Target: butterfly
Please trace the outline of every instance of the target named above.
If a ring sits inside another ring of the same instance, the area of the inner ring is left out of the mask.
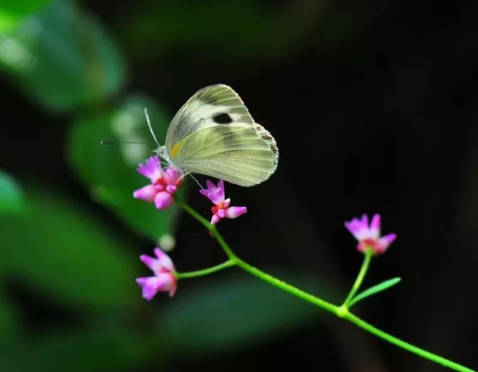
[[[220,84],[205,87],[196,92],[179,110],[172,120],[168,129],[164,146],[160,145],[155,136],[147,116],[149,128],[159,147],[153,152],[166,161],[169,165],[179,169],[186,173],[195,173],[213,177],[241,186],[247,187],[256,185],[265,181],[275,172],[278,164],[278,149],[275,139],[264,127],[254,122],[248,110],[239,96],[230,86]]]

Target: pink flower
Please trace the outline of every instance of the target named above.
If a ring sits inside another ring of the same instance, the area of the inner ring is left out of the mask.
[[[158,156],[151,156],[145,163],[141,163],[138,168],[138,172],[151,180],[151,184],[134,191],[133,196],[136,198],[149,202],[153,202],[158,210],[162,210],[168,208],[174,200],[173,195],[181,185],[183,180],[183,172],[173,167],[169,167],[163,170]]]
[[[174,275],[175,271],[175,267],[170,257],[159,248],[155,248],[154,252],[157,258],[154,258],[147,255],[141,255],[140,260],[146,264],[153,272],[155,276],[137,278],[136,281],[142,288],[142,297],[149,301],[160,291],[169,292],[169,296],[172,297],[176,291],[177,285],[176,277]]]
[[[211,220],[211,224],[215,224],[224,218],[234,219],[247,212],[247,207],[230,207],[230,199],[225,199],[225,194],[224,181],[221,179],[216,187],[211,181],[207,180],[207,184],[208,188],[200,190],[200,193],[208,198],[216,205],[212,207],[213,216]]]
[[[380,254],[384,253],[397,236],[393,233],[380,237],[380,232],[381,218],[379,214],[375,214],[369,226],[367,215],[364,214],[361,219],[355,218],[349,222],[345,222],[346,227],[358,241],[357,249],[362,252],[364,252],[368,249],[372,249],[374,254]]]

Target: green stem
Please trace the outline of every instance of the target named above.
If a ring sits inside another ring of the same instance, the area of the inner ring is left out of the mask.
[[[211,231],[213,227],[213,225],[192,208],[187,204],[180,200],[176,200],[176,203],[197,220],[209,230]]]
[[[260,279],[265,281],[287,292],[336,315],[337,316],[343,318],[382,339],[403,349],[448,368],[462,372],[477,372],[473,370],[415,346],[376,328],[349,312],[347,308],[337,306],[299,289],[265,273],[239,259],[236,263],[239,267]]]
[[[364,262],[354,285],[346,300],[342,306],[337,306],[280,280],[248,264],[237,257],[229,246],[222,237],[214,225],[212,225],[195,211],[183,202],[177,202],[182,207],[208,229],[214,236],[229,258],[228,262],[239,267],[254,276],[280,289],[334,314],[358,326],[376,336],[386,341],[412,353],[448,368],[461,372],[478,372],[473,370],[408,343],[404,341],[378,329],[352,314],[345,305],[350,301],[358,290],[368,269],[372,255],[370,251],[367,251]],[[202,270],[204,272],[213,268]]]
[[[362,266],[358,275],[347,297],[342,305],[343,308],[348,309],[350,303],[353,299],[360,287],[364,279],[370,265],[372,256],[373,256],[373,250],[371,249],[367,249],[365,255],[364,262],[363,260]]]
[[[219,244],[223,249],[226,254],[229,258],[229,259],[237,262],[237,265],[239,261],[240,261],[238,257],[235,255],[230,247],[219,232],[218,231],[215,225],[212,225],[211,230],[211,231],[217,240]]]
[[[319,298],[291,285],[276,278],[254,267],[239,259],[238,258],[236,265],[248,272],[254,276],[266,282],[308,302],[324,309],[335,314],[335,315],[339,315],[340,311],[341,311],[339,307]]]
[[[236,260],[237,257],[227,243],[219,233],[217,230],[216,226],[212,224],[187,204],[180,200],[177,200],[176,203],[208,229],[218,241],[221,246],[231,261],[232,260]]]
[[[476,372],[476,371],[444,358],[408,343],[400,339],[378,329],[359,318],[351,313],[347,313],[344,318],[356,325],[373,334],[378,337],[383,339],[399,347],[424,358],[451,369],[462,372]]]
[[[235,265],[235,263],[233,260],[229,260],[217,265],[209,268],[196,271],[181,273],[176,273],[175,275],[177,279],[185,279],[198,277],[208,275],[213,273]]]

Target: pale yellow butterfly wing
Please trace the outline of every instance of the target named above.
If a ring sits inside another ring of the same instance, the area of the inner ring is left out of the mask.
[[[278,162],[278,150],[274,138],[261,126],[254,122],[247,109],[239,97],[230,87],[223,85],[217,85],[202,89],[191,98],[181,109],[175,117],[168,132],[166,146],[168,155],[173,163],[189,172],[202,174],[227,181],[242,186],[252,186],[267,180],[276,170]]]
[[[224,123],[225,114],[229,116],[225,118],[230,122],[242,123],[247,126],[253,126],[254,122],[243,102],[236,92],[227,85],[219,84],[203,88],[196,92],[180,109],[174,117],[168,129],[166,140],[166,150],[170,155],[175,145],[192,133],[200,129],[213,126]]]

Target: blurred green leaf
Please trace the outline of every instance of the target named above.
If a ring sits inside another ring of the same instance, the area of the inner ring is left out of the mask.
[[[244,1],[240,3],[233,2],[226,4],[217,0],[210,0],[199,2],[167,0],[159,2],[146,2],[128,15],[129,26],[122,29],[128,32],[124,35],[131,40],[143,40],[151,45],[155,45],[155,50],[180,46],[200,46],[205,47],[224,43],[226,48],[229,41],[234,40],[234,44],[228,47],[235,47],[239,43],[252,43],[254,47],[263,41],[271,27],[272,18],[266,6],[260,1]]]
[[[353,300],[348,304],[351,306],[366,298],[383,291],[397,284],[401,281],[401,278],[397,277],[397,278],[390,279],[380,283],[362,292],[353,298]]]
[[[195,353],[216,352],[220,348],[222,352],[231,349],[236,350],[241,347],[249,347],[267,338],[273,337],[280,333],[317,320],[323,313],[320,309],[255,278],[241,272],[239,276],[233,275],[213,281],[208,280],[206,285],[198,288],[192,293],[181,293],[181,282],[173,304],[167,307],[158,328],[158,333],[167,340],[172,349],[180,353],[191,352]],[[300,287],[313,287],[317,290],[319,286],[313,281],[295,276],[281,274],[281,278]]]
[[[49,3],[53,0],[2,0],[0,7],[0,34],[1,34],[12,29],[17,25],[22,22],[25,18]]]
[[[15,372],[106,372],[113,372],[130,371],[143,365],[151,359],[153,350],[147,339],[143,336],[122,327],[112,328],[105,328],[98,324],[98,328],[89,326],[82,329],[64,330],[40,335],[35,338],[12,344],[0,351],[0,356],[2,371]]]
[[[126,14],[117,28],[123,44],[132,58],[153,61],[158,58],[164,59],[166,53],[181,51],[182,56],[186,50],[191,56],[195,63],[188,62],[193,72],[202,62],[200,56],[206,53],[214,55],[214,59],[204,59],[207,64],[215,63],[225,57],[229,58],[224,67],[236,70],[246,64],[253,63],[288,52],[300,46],[317,26],[317,19],[323,17],[325,1],[307,1],[307,6],[301,1],[286,1],[272,7],[269,2],[262,0],[249,0],[238,2],[226,2],[219,0],[206,0],[199,2],[179,0],[143,1]]]
[[[0,215],[11,213],[16,213],[22,211],[24,207],[23,195],[18,186],[16,182],[7,174],[1,171],[0,172]]]
[[[117,47],[93,17],[80,10],[73,0],[64,0],[55,2],[28,19],[10,33],[0,36],[0,67],[7,71],[13,80],[25,93],[50,109],[63,111],[88,105],[98,105],[117,92],[123,86],[125,75],[125,65]]]
[[[154,204],[135,199],[131,196],[135,190],[148,184],[149,180],[140,175],[137,171],[138,165],[151,155],[151,150],[157,147],[148,128],[143,109],[147,108],[156,136],[163,144],[170,119],[164,111],[147,98],[138,96],[129,98],[117,112],[77,122],[72,129],[69,142],[69,157],[73,168],[87,186],[95,199],[111,208],[115,212],[136,231],[156,242],[174,239],[174,224],[178,211],[174,205],[167,210],[161,211],[156,210]],[[133,141],[145,144],[133,144],[101,145],[101,140],[112,140],[116,142]],[[187,183],[179,190],[179,196],[183,192]]]
[[[0,349],[12,341],[16,335],[17,331],[17,317],[16,319],[15,309],[11,303],[4,297],[3,293],[0,293]]]
[[[127,256],[125,244],[96,219],[85,211],[82,206],[70,199],[63,198],[53,191],[48,192],[32,190],[27,191],[29,212],[19,216],[0,217],[0,268],[3,274],[23,281],[39,293],[48,293],[59,302],[71,302],[75,305],[82,305],[90,310],[98,307],[107,308],[115,306],[128,306],[138,302],[140,297],[134,280],[137,275],[134,270],[137,258]]]

